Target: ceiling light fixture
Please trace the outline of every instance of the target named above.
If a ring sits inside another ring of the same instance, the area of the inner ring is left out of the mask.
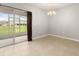
[[[55,10],[49,10],[47,14],[47,15],[51,16],[56,15],[56,14]]]

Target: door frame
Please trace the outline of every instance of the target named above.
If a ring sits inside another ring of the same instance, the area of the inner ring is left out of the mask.
[[[28,11],[27,12],[27,35],[28,41],[32,41],[32,12]]]

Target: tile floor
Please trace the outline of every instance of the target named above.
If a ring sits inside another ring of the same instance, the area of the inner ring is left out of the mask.
[[[0,48],[0,55],[3,56],[79,56],[79,42],[77,42],[69,40],[56,37],[49,36],[45,37],[33,40],[32,42],[26,42],[28,41],[17,44],[9,46],[2,48]]]

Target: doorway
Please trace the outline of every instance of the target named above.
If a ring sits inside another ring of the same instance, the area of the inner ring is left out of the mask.
[[[25,41],[29,40],[27,41],[32,41],[32,19],[31,21],[32,17],[32,13],[30,12],[29,12],[15,8],[6,6],[0,5],[0,47],[1,47],[9,45],[21,42]]]

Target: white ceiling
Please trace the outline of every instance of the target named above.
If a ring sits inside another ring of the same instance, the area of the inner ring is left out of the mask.
[[[71,5],[71,3],[28,3],[28,5],[33,6],[35,6],[45,10],[54,9],[56,9],[68,6],[69,5]]]
[[[52,9],[56,9],[60,8],[65,7],[72,4],[73,3],[8,3],[3,5],[15,6],[17,5],[20,6],[25,6],[23,7],[27,6],[31,6],[40,8],[46,10]]]

